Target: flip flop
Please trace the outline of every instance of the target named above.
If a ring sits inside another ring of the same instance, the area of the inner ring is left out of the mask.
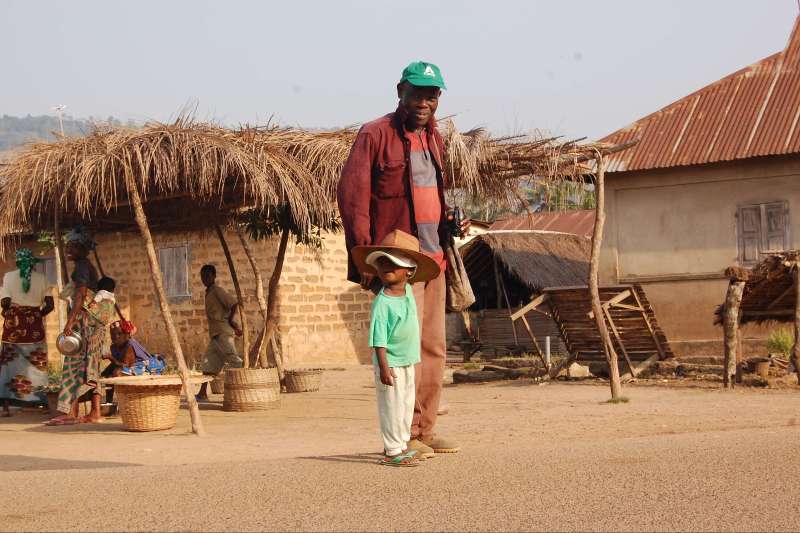
[[[77,425],[82,423],[80,418],[66,417],[64,418],[55,418],[43,423],[46,426],[58,426],[73,425]]]
[[[380,460],[380,464],[385,466],[402,467],[414,467],[419,466],[420,462],[414,455],[406,454],[401,454],[394,456],[385,456]]]
[[[92,420],[88,415],[84,415],[79,418],[79,423],[94,424],[99,424],[104,422],[104,417],[102,417],[96,420]]]

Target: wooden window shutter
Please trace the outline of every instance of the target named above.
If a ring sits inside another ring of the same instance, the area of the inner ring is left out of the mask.
[[[740,264],[750,264],[755,263],[758,259],[761,237],[761,210],[759,205],[739,207],[737,215],[738,221],[738,257]]]
[[[762,252],[773,251],[782,251],[789,248],[788,202],[776,202],[761,205],[762,215]]]
[[[158,258],[162,273],[162,278],[164,285],[165,291],[168,297],[181,297],[190,296],[188,274],[188,245],[182,245],[178,246],[174,246],[159,248],[158,253]]]

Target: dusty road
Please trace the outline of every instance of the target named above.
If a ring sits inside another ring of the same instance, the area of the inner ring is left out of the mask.
[[[378,441],[371,376],[367,368],[326,373],[322,392],[285,396],[280,411],[257,413],[225,413],[210,405],[202,412],[210,435],[202,440],[187,434],[188,414],[183,410],[176,430],[154,434],[124,433],[118,419],[85,427],[41,428],[38,415],[26,414],[0,422],[0,530],[237,530],[562,530],[737,530],[799,530],[795,496],[800,483],[800,391],[672,389],[628,386],[629,404],[607,405],[607,389],[598,385],[507,383],[450,387],[445,391],[452,413],[440,419],[440,432],[458,438],[465,448],[459,455],[439,456],[416,469],[392,469],[376,465]]]

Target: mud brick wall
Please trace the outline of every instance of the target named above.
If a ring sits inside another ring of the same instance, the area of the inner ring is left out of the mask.
[[[346,281],[347,261],[343,236],[326,236],[322,251],[300,246],[290,246],[281,282],[281,348],[288,363],[295,366],[313,363],[365,363],[371,361],[367,344],[371,295],[355,284]]]
[[[371,297],[356,285],[346,281],[346,259],[343,236],[327,235],[322,250],[311,250],[303,246],[289,245],[279,293],[280,318],[277,343],[288,367],[307,367],[319,364],[350,364],[369,361],[367,341]],[[153,287],[142,242],[138,233],[121,232],[97,235],[98,251],[106,274],[117,280],[116,296],[123,314],[134,321],[138,328],[137,338],[151,351],[172,357],[172,353]],[[170,298],[171,311],[188,364],[199,369],[208,339],[204,308],[205,289],[200,281],[199,270],[207,262],[217,267],[217,283],[233,294],[234,289],[223,252],[215,234],[192,232],[154,232],[155,248],[188,245],[188,295]],[[250,338],[254,339],[262,322],[257,300],[255,282],[249,262],[235,233],[227,232],[226,236],[237,270],[245,301]],[[264,279],[265,290],[275,262],[277,239],[251,243]],[[59,355],[53,342],[58,331],[57,313],[53,313],[47,320],[50,359],[57,364]],[[2,266],[3,272],[14,269],[12,254]],[[35,243],[24,243],[35,248]]]

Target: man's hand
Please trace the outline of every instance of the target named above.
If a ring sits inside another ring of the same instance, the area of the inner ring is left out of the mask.
[[[389,386],[394,386],[394,378],[396,378],[396,375],[393,369],[382,365],[380,368],[380,379],[382,384]]]
[[[361,272],[361,279],[360,284],[362,289],[369,290],[372,283],[375,278],[375,274],[370,273],[366,272]]]
[[[235,334],[237,337],[241,337],[243,334],[242,329],[239,325],[237,321],[233,318],[233,313],[232,311],[230,318],[229,316],[228,322],[229,326],[233,329]]]

